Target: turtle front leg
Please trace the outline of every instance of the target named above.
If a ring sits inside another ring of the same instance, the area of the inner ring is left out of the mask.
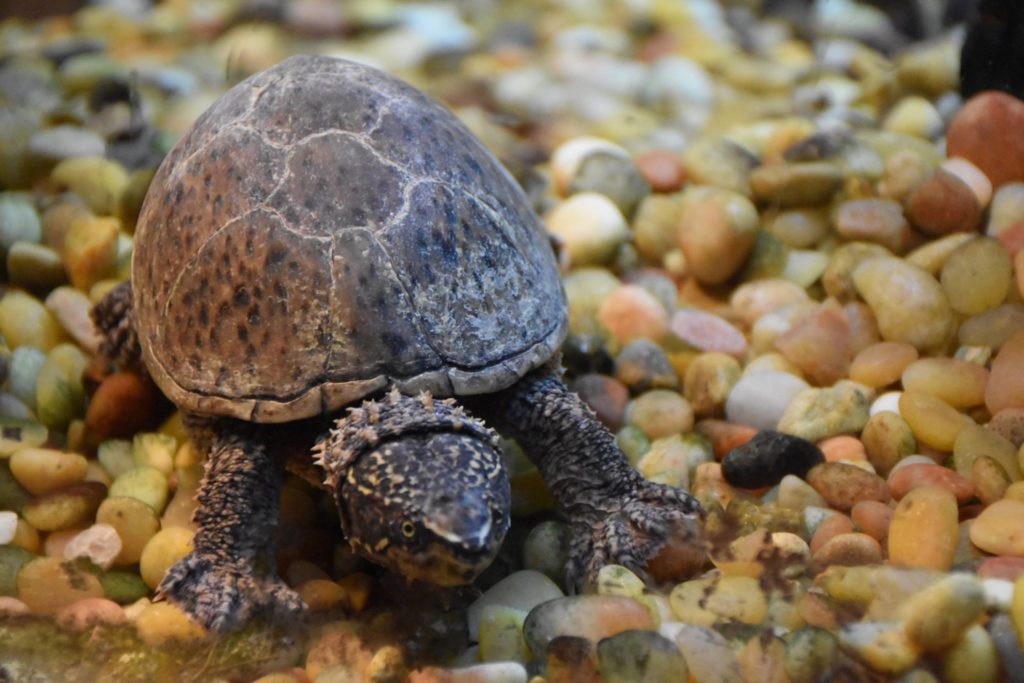
[[[186,423],[196,446],[208,453],[205,474],[197,495],[198,507],[192,519],[197,529],[193,541],[194,550],[170,569],[158,587],[157,594],[176,604],[206,628],[216,631],[233,631],[256,615],[293,616],[303,611],[304,605],[298,595],[284,584],[277,575],[274,558],[283,465],[272,453],[272,428],[228,419],[212,419],[187,416]]]
[[[516,439],[539,469],[549,489],[568,516],[572,530],[570,557],[566,572],[569,587],[575,589],[593,581],[604,564],[620,564],[644,576],[646,564],[672,539],[697,542],[694,516],[703,516],[703,511],[695,498],[681,489],[645,480],[626,460],[611,434],[577,395],[568,390],[553,366],[534,370],[509,389],[475,403],[472,409],[481,413],[502,432]]]
[[[106,361],[121,369],[138,371],[142,369],[141,348],[133,323],[132,306],[132,291],[130,282],[126,281],[116,286],[101,300],[92,309],[92,318],[101,335],[100,354]]]

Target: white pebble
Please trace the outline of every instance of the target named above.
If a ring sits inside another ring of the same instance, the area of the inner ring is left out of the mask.
[[[527,671],[521,664],[513,662],[497,662],[476,665],[463,668],[447,670],[448,678],[444,679],[455,683],[526,683],[528,679]]]
[[[730,422],[746,425],[764,430],[774,430],[795,395],[811,387],[808,383],[792,374],[774,371],[764,371],[743,376],[731,390],[726,400],[725,409],[727,418]]]
[[[986,607],[991,610],[1009,611],[1013,600],[1014,587],[1014,583],[1004,579],[989,578],[982,580],[982,585],[984,592]]]
[[[924,455],[918,454],[914,454],[906,456],[898,461],[892,468],[889,476],[898,469],[905,466],[916,464],[927,464],[934,465],[936,464],[934,459]]]
[[[0,545],[8,544],[13,540],[16,532],[18,518],[16,513],[11,511],[0,511]]]
[[[873,416],[881,412],[893,412],[899,415],[899,401],[902,391],[890,391],[879,396],[871,405],[869,411],[869,415]]]
[[[64,550],[64,559],[71,560],[81,557],[86,557],[95,564],[105,569],[109,568],[122,549],[122,542],[116,530],[108,524],[96,524],[82,531],[69,541]]]
[[[961,179],[971,190],[977,200],[980,207],[985,208],[991,200],[993,195],[993,186],[986,174],[969,160],[959,157],[953,157],[942,162],[941,168]]]
[[[560,145],[553,151],[550,162],[552,175],[556,190],[560,195],[565,196],[572,181],[582,161],[592,153],[599,152],[614,154],[629,159],[629,155],[625,149],[605,139],[594,137],[579,137],[570,140]]]
[[[467,611],[467,617],[470,641],[479,641],[480,622],[483,609],[490,605],[501,605],[527,612],[543,602],[564,596],[562,591],[546,574],[533,570],[523,570],[511,574],[492,586],[470,605]]]

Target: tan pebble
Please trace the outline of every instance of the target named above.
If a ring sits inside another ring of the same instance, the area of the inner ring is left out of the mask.
[[[985,232],[991,236],[996,236],[1005,228],[1024,218],[1024,182],[1011,182],[1004,184],[995,191],[989,211],[989,216]],[[44,232],[45,230],[45,214],[44,216]]]
[[[994,432],[1018,448],[1024,444],[1024,408],[1006,408],[995,413],[985,427]]]
[[[195,641],[201,639],[206,636],[206,630],[190,618],[176,605],[166,602],[160,602],[149,605],[136,618],[135,623],[140,639],[150,647],[161,647],[168,644]]]
[[[721,471],[721,463],[716,462],[712,463],[699,463],[695,470],[693,483],[691,489],[692,494],[700,500],[714,500],[724,507],[727,507],[729,502],[736,497],[736,490],[725,481]]]
[[[121,549],[114,562],[121,565],[133,564],[139,561],[148,542],[160,529],[160,522],[156,514],[150,506],[135,498],[124,496],[112,496],[103,501],[97,510],[96,521],[101,524],[108,525],[115,530],[121,543]]]
[[[894,511],[889,505],[875,501],[861,501],[854,505],[850,513],[856,529],[870,536],[881,543],[886,540]]]
[[[834,605],[827,597],[815,592],[806,592],[798,599],[797,606],[800,618],[809,626],[833,630],[838,627],[838,619]]]
[[[99,598],[103,596],[103,590],[99,580],[95,575],[72,563],[54,557],[40,557],[27,562],[17,574],[18,598],[28,605],[32,612],[38,614],[54,614],[65,607],[86,598]]]
[[[670,328],[675,337],[700,351],[723,353],[740,358],[746,355],[747,343],[743,334],[731,324],[719,316],[696,310],[683,310],[678,312],[671,318]]]
[[[626,422],[638,428],[650,439],[657,439],[684,432],[691,431],[694,421],[693,411],[688,402],[677,392],[664,389],[654,389],[637,396],[626,408]]]
[[[879,194],[884,197],[898,201],[902,201],[910,192],[914,188],[929,176],[933,167],[912,150],[907,149],[897,151],[887,156],[885,163],[884,177],[878,182]]]
[[[779,485],[777,503],[780,507],[802,511],[809,506],[816,507],[827,507],[827,503],[816,490],[800,478],[794,475],[785,475]]]
[[[788,304],[809,299],[806,290],[792,282],[782,279],[763,279],[745,283],[736,288],[730,297],[730,305],[732,309],[748,326],[752,326],[763,316]]]
[[[815,530],[808,547],[813,555],[823,546],[836,536],[853,532],[854,528],[853,523],[849,517],[843,514],[833,514],[820,522]]]
[[[691,405],[696,414],[705,416],[721,414],[732,389],[740,379],[741,367],[734,357],[718,352],[708,352],[700,355],[690,363],[686,370],[684,378],[684,395]]]
[[[878,541],[867,534],[853,532],[836,535],[819,548],[817,552],[812,553],[811,562],[811,572],[815,574],[820,572],[831,566],[852,566],[877,564],[882,561],[882,551]]]
[[[829,162],[803,162],[760,166],[751,172],[749,180],[755,196],[762,200],[772,202],[784,207],[799,206],[811,206],[827,202],[842,185],[843,175],[839,168]]]
[[[928,235],[937,236],[955,232],[969,232],[974,230],[981,220],[981,207],[971,187],[959,177],[943,169],[939,169],[913,189],[904,200],[904,204],[907,216],[913,225]]]
[[[629,153],[623,148],[605,138],[589,137],[577,137],[564,142],[553,150],[550,161],[553,179],[556,191],[563,196],[567,195],[573,179],[583,160],[588,156],[594,153],[601,152],[627,158]]]
[[[890,411],[881,411],[871,416],[861,433],[861,440],[865,448],[867,457],[880,475],[887,476],[891,469],[903,458],[916,452],[917,444],[912,431],[908,424],[898,413]]]
[[[982,208],[987,207],[993,196],[993,187],[992,183],[982,170],[970,161],[961,157],[951,157],[942,162],[941,168],[957,176],[969,187]]]
[[[650,194],[642,199],[636,211],[631,224],[632,234],[632,244],[644,259],[653,263],[664,263],[669,253],[674,251],[678,252],[675,235],[682,203],[678,195]]]
[[[743,623],[755,625],[762,622],[767,614],[767,602],[764,593],[756,579],[743,576],[733,576],[714,579],[696,579],[677,585],[670,595],[672,610],[676,617],[685,623],[710,627],[717,623],[735,620]]]
[[[992,414],[1008,408],[1024,408],[1024,330],[1013,335],[1000,349],[992,363],[990,378],[985,390],[985,405]]]
[[[23,519],[19,518],[16,525],[13,536],[9,542],[13,545],[19,546],[35,554],[40,554],[42,544],[39,532],[26,521]]]
[[[983,510],[970,527],[970,541],[980,549],[992,554],[1019,557],[1024,557],[1024,502],[1010,499],[1004,499],[994,503]]]
[[[860,240],[879,244],[898,254],[902,253],[911,239],[911,231],[910,226],[903,214],[903,208],[898,202],[888,199],[862,199],[843,202],[837,209],[834,221],[837,232],[847,240]]]
[[[68,338],[57,320],[37,298],[19,290],[8,290],[0,299],[0,333],[4,338],[9,348],[13,350],[21,346],[31,346],[47,352]]]
[[[853,272],[853,279],[857,289],[875,314],[880,332],[884,340],[909,343],[920,350],[931,350],[944,345],[952,333],[954,323],[952,309],[940,284],[926,272],[898,259],[885,257],[867,259],[859,264]]]
[[[765,229],[787,246],[796,249],[802,249],[815,248],[829,233],[830,225],[827,211],[817,208],[799,208],[780,211],[765,218],[767,222]]]
[[[903,97],[895,103],[886,115],[882,125],[883,130],[890,131],[927,139],[933,139],[943,132],[944,124],[941,115],[933,104],[925,98],[917,95]]]
[[[191,552],[193,531],[177,527],[171,527],[160,531],[147,542],[140,556],[140,575],[150,588],[156,589],[166,572],[171,566]]]
[[[39,531],[57,531],[80,527],[93,519],[96,511],[107,491],[104,485],[94,482],[79,482],[32,499],[21,510],[23,518]]]
[[[840,435],[823,440],[817,444],[824,454],[826,461],[831,462],[865,460],[867,459],[865,449],[860,440],[855,437],[844,435]]]
[[[924,358],[913,362],[906,366],[902,375],[902,383],[905,390],[916,391],[936,396],[955,408],[963,408],[983,404],[984,394],[989,375],[988,370],[982,365],[953,358]]]
[[[28,614],[30,610],[27,604],[16,598],[8,596],[0,596],[0,616],[11,616]]]
[[[65,239],[64,256],[65,266],[72,285],[81,290],[87,290],[101,280],[112,276],[116,264],[120,223],[116,218],[102,217],[88,217],[76,219],[72,222]]]
[[[98,351],[101,338],[90,316],[92,305],[87,296],[79,290],[64,285],[53,290],[47,297],[45,301],[45,306],[76,343],[89,353],[94,354]]]
[[[847,319],[843,312],[829,306],[821,306],[814,312],[798,321],[787,331],[775,338],[774,345],[783,355],[795,364],[812,383],[821,386],[830,386],[847,375],[850,361],[853,355],[851,335]]]
[[[851,349],[854,354],[858,354],[866,348],[881,341],[881,334],[878,328],[878,323],[872,310],[867,304],[859,301],[848,302],[842,307],[850,329]]]
[[[873,388],[879,388],[887,386],[899,380],[906,367],[918,359],[918,351],[913,345],[903,342],[880,342],[871,345],[860,351],[853,360],[850,366],[850,378],[857,382]]]
[[[931,395],[915,391],[903,391],[899,398],[899,413],[906,421],[918,441],[943,451],[951,451],[960,432],[964,427],[973,421],[939,398]]]
[[[907,493],[895,508],[890,525],[887,545],[890,564],[935,569],[946,571],[952,566],[958,539],[958,512],[956,498],[948,489],[931,486],[922,486]]]
[[[684,204],[677,232],[677,242],[685,257],[688,268],[695,278],[704,284],[720,284],[732,277],[744,263],[753,249],[760,221],[756,207],[743,195],[728,190],[713,188],[699,188]]]
[[[906,255],[905,260],[909,263],[927,272],[933,276],[938,277],[946,261],[951,253],[964,244],[978,237],[977,233],[954,233],[929,241],[918,247]]]
[[[825,463],[816,466],[807,473],[806,479],[830,505],[838,510],[849,510],[853,505],[862,500],[874,500],[885,503],[889,498],[889,492],[885,480],[875,474],[845,463]]]
[[[914,464],[900,467],[893,470],[888,478],[889,490],[895,500],[901,500],[909,491],[921,486],[934,486],[948,490],[953,494],[959,504],[965,503],[974,497],[975,491],[974,483],[951,469],[935,464]]]
[[[745,681],[758,681],[762,683],[790,683],[790,679],[786,672],[785,665],[785,645],[783,640],[775,635],[762,638],[751,638],[738,654],[741,673]]]
[[[76,602],[60,610],[56,616],[56,623],[63,628],[76,631],[100,625],[115,625],[124,623],[126,619],[123,608],[114,602],[105,598],[87,598]]]
[[[654,341],[662,339],[669,330],[669,314],[658,300],[644,288],[638,285],[623,285],[607,296],[598,308],[598,318],[619,345],[623,346],[636,339],[644,338]]]
[[[84,479],[88,462],[83,456],[72,453],[65,453],[55,449],[43,448],[22,448],[13,454],[9,460],[11,472],[21,485],[32,494],[39,495],[51,492]]]
[[[297,592],[309,609],[315,612],[328,610],[338,605],[343,601],[345,594],[342,588],[329,579],[310,579],[295,588]]]
[[[994,460],[986,456],[979,456],[974,460],[970,479],[975,485],[977,496],[983,505],[990,505],[1004,497],[1005,493],[1011,482],[1005,470]]]
[[[874,622],[862,621],[849,624],[838,633],[841,645],[873,669],[884,674],[897,675],[909,669],[920,659],[921,651],[907,637],[900,623]]]
[[[618,249],[629,237],[628,225],[620,210],[609,198],[594,192],[581,192],[564,200],[545,216],[545,223],[549,231],[561,240],[573,266],[606,263],[612,259]]]
[[[995,683],[999,680],[1000,668],[999,654],[992,638],[984,626],[974,625],[969,628],[960,640],[948,649],[942,657],[942,678],[949,683]]]
[[[943,265],[940,275],[940,281],[952,307],[956,312],[966,315],[978,314],[1003,303],[1013,284],[1013,269],[1011,255],[1001,241],[988,237],[979,237],[964,244],[953,251]]]
[[[910,640],[927,652],[938,652],[955,644],[968,629],[980,620],[986,611],[985,592],[981,581],[969,574],[959,573],[950,576],[926,588],[908,600],[902,609],[905,616],[904,627]]]

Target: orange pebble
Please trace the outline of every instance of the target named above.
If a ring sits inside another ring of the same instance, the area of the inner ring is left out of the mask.
[[[962,505],[970,500],[975,495],[975,484],[952,469],[937,465],[922,463],[902,466],[894,469],[888,479],[889,490],[894,500],[900,500],[911,490],[920,486],[929,485],[943,488],[953,493],[958,503]]]
[[[683,185],[685,178],[685,173],[682,162],[678,155],[667,150],[656,149],[634,158],[636,165],[654,192],[675,192]]]
[[[811,540],[810,547],[812,555],[833,538],[839,535],[853,532],[854,528],[852,520],[844,514],[834,514],[820,522]]]
[[[830,462],[847,461],[863,461],[867,460],[866,451],[860,440],[855,437],[842,435],[829,438],[822,441],[817,444],[824,454],[826,461]]]
[[[757,433],[757,429],[744,425],[740,425],[717,419],[707,419],[697,422],[694,429],[705,436],[711,441],[715,457],[720,460],[731,450],[748,442]]]
[[[853,506],[851,510],[851,518],[856,528],[882,543],[887,536],[892,517],[893,510],[889,505],[876,501],[861,501]]]

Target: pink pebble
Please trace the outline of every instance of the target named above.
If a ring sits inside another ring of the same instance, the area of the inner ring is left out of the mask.
[[[679,339],[701,351],[717,351],[741,358],[747,353],[747,343],[745,337],[739,330],[721,317],[698,310],[684,310],[676,313],[671,322],[671,330]]]

